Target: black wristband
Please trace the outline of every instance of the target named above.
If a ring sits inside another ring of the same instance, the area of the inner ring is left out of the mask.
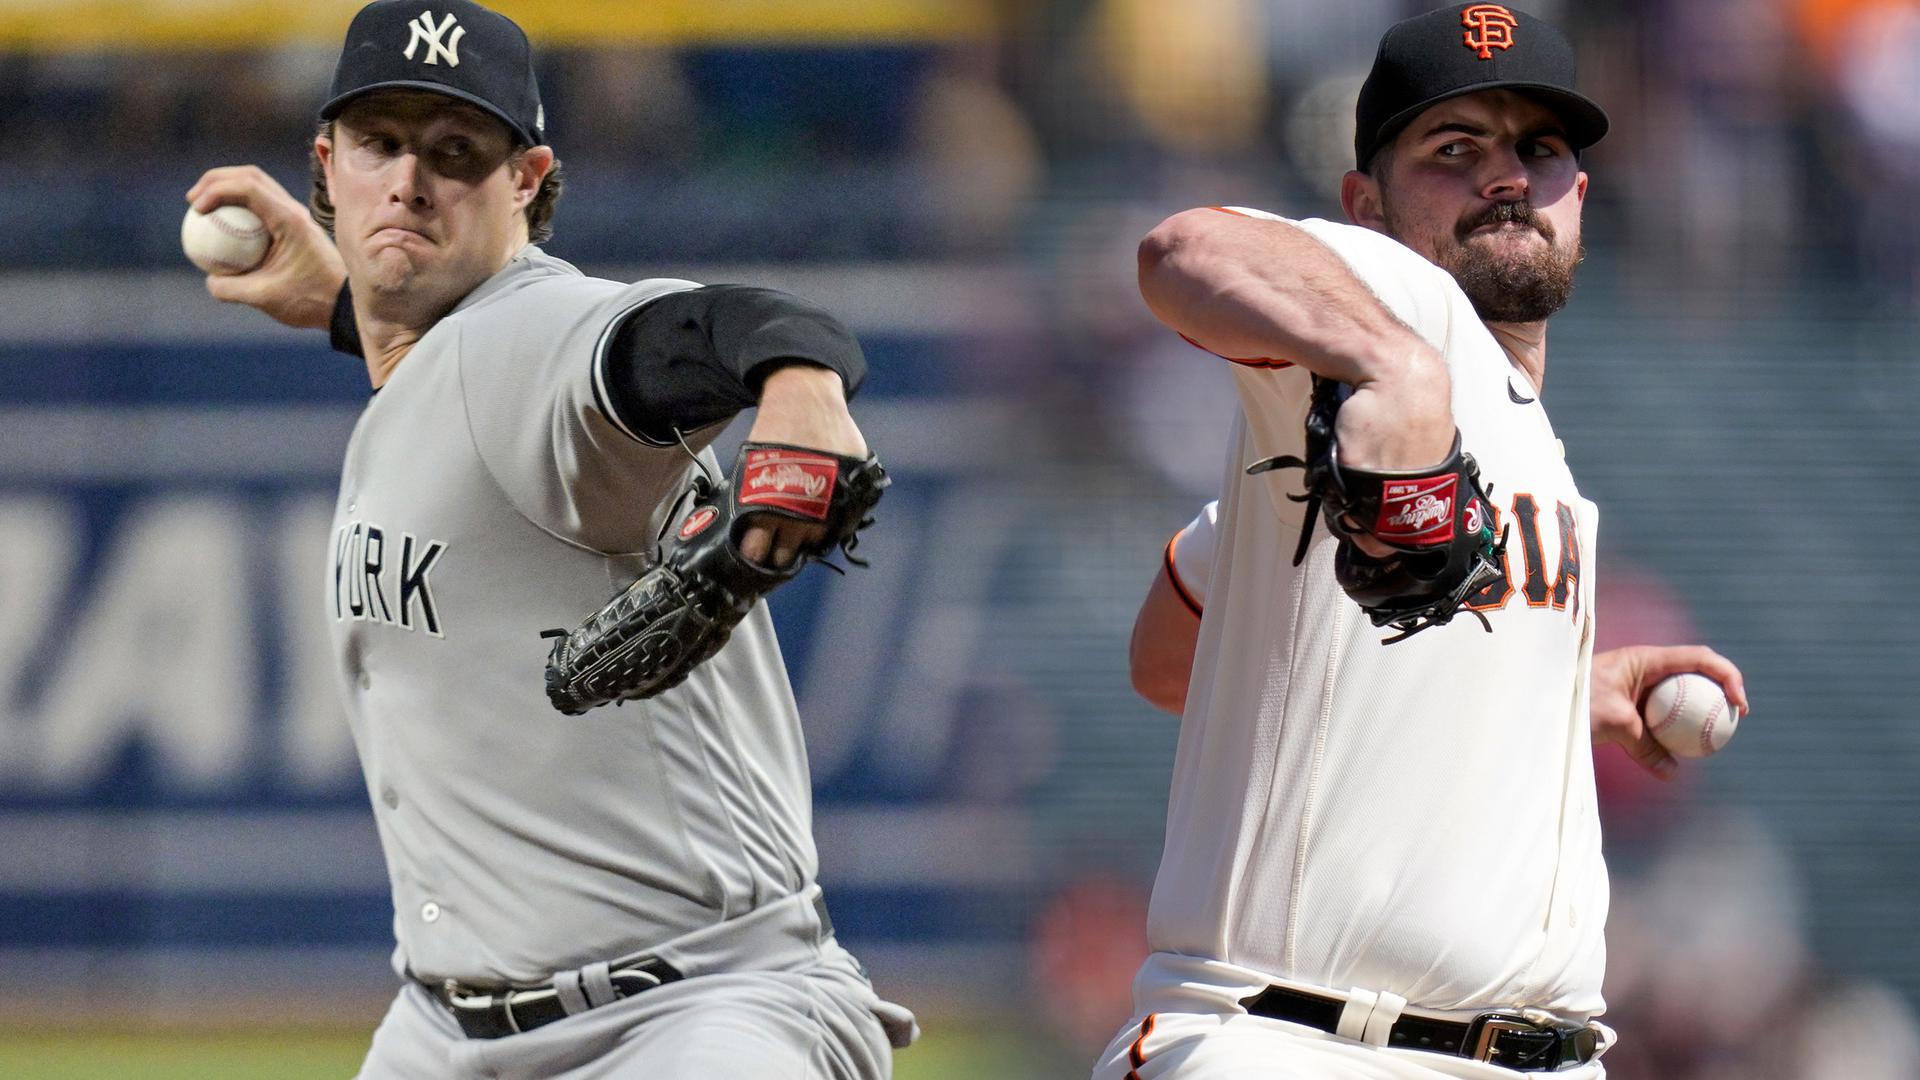
[[[336,299],[329,325],[330,345],[336,351],[358,357],[365,357],[359,335],[352,302],[349,284],[344,281]]]

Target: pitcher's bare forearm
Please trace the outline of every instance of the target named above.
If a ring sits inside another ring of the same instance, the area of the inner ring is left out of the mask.
[[[1136,618],[1129,644],[1129,672],[1134,690],[1152,706],[1179,716],[1183,711],[1191,676],[1201,617],[1179,591],[1164,563],[1149,589]]]
[[[1157,318],[1195,342],[1221,356],[1284,359],[1356,389],[1339,418],[1344,460],[1370,468],[1420,468],[1446,457],[1454,432],[1445,362],[1438,352],[1390,311],[1328,246],[1292,224],[1201,209],[1174,215],[1148,234],[1139,248],[1141,294]]]

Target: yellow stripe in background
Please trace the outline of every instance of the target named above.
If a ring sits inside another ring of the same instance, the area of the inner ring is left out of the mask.
[[[520,23],[537,45],[577,45],[933,41],[979,38],[993,29],[992,0],[498,0],[490,5]],[[225,49],[268,47],[292,43],[338,44],[360,0],[61,0],[0,0],[0,50],[54,52],[192,48]]]

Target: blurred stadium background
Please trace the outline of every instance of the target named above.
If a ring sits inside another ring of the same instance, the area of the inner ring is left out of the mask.
[[[1351,100],[1384,25],[1435,4],[1403,0],[498,0],[541,44],[550,132],[570,176],[550,250],[597,273],[779,284],[843,312],[866,340],[876,371],[858,411],[900,479],[872,545],[876,568],[847,582],[806,579],[775,604],[811,741],[824,878],[843,934],[889,994],[921,1010],[929,1042],[899,1057],[901,1077],[1080,1075],[1128,1009],[1177,725],[1129,693],[1124,640],[1165,538],[1212,495],[1233,400],[1225,372],[1153,324],[1132,289],[1132,245],[1168,212],[1225,202],[1326,217],[1351,144]],[[0,0],[0,906],[0,1076],[349,1076],[389,995],[390,907],[364,789],[323,665],[318,580],[339,453],[366,391],[361,365],[251,312],[216,306],[177,251],[184,190],[208,166],[253,161],[302,194],[311,128],[353,0]],[[1549,399],[1582,486],[1603,506],[1602,644],[1705,640],[1744,665],[1757,710],[1731,751],[1665,786],[1645,782],[1611,749],[1599,761],[1616,889],[1609,996],[1626,1041],[1607,1061],[1618,1080],[1871,1080],[1919,1077],[1920,631],[1912,614],[1920,573],[1900,552],[1920,522],[1920,4],[1907,0],[1536,0],[1522,6],[1568,27],[1615,132],[1590,154],[1589,259],[1572,306],[1555,324]]]

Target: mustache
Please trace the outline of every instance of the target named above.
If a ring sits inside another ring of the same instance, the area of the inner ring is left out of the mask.
[[[1555,232],[1550,224],[1539,216],[1527,200],[1492,203],[1484,209],[1464,217],[1456,228],[1456,241],[1463,243],[1473,231],[1488,224],[1518,223],[1532,228],[1551,243],[1555,238]]]

